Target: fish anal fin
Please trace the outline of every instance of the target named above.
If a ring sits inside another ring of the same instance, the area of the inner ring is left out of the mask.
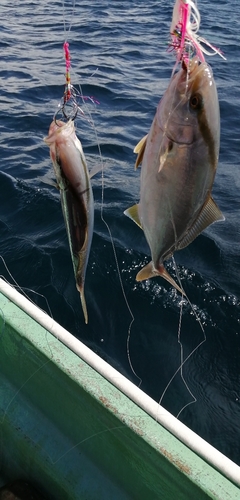
[[[143,157],[145,149],[147,139],[148,135],[148,134],[144,136],[135,147],[134,149],[134,153],[135,153],[138,155],[135,163],[135,169],[139,168],[138,167],[142,162]]]
[[[212,197],[209,197],[208,201],[206,202],[197,219],[188,231],[187,233],[179,243],[177,247],[179,249],[185,248],[187,246],[207,227],[211,224],[217,221],[222,221],[226,219],[221,212],[219,208],[215,202]]]
[[[142,227],[139,216],[139,204],[135,204],[124,211],[124,214],[132,220],[142,229]]]
[[[155,268],[152,261],[139,271],[136,277],[136,281],[141,281],[155,277],[159,276],[165,279],[166,280],[175,288],[182,294],[185,295],[185,292],[179,287],[175,281],[166,270],[162,263],[159,265],[158,269]]]

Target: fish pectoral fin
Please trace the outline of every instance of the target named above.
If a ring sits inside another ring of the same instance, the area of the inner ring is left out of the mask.
[[[175,281],[166,270],[162,263],[160,264],[158,269],[155,269],[155,268],[152,261],[139,271],[136,277],[136,281],[141,281],[155,277],[159,276],[165,279],[166,280],[175,288],[182,294],[185,295],[185,293],[181,287],[177,285]]]
[[[43,179],[39,177],[41,176],[38,176],[37,179],[45,184],[55,188],[56,189],[60,190],[60,188],[58,184],[58,183],[51,179]]]
[[[165,136],[164,138],[163,136],[160,152],[159,165],[158,174],[162,169],[167,159],[169,154],[171,151],[173,147],[173,141],[172,141]]]
[[[138,155],[135,163],[135,171],[138,167],[142,162],[143,157],[145,149],[147,139],[148,135],[148,134],[144,136],[135,147],[134,149],[134,153],[135,153]]]
[[[132,220],[142,229],[142,227],[139,216],[139,204],[136,204],[124,211],[124,214]]]
[[[93,167],[89,173],[89,177],[91,178],[100,172],[103,172],[105,170],[105,166],[100,164],[98,164],[94,167]]]
[[[187,246],[207,227],[211,224],[217,221],[222,221],[226,219],[221,212],[219,208],[211,196],[203,207],[197,219],[180,242],[177,247],[177,249],[181,249]]]

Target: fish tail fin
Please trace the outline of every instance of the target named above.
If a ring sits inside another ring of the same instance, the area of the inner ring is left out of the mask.
[[[77,284],[77,288],[80,294],[80,298],[83,312],[86,325],[87,323],[88,325],[88,315],[86,303],[85,298],[84,291],[84,287]]]
[[[175,281],[166,270],[162,263],[159,265],[158,269],[155,268],[152,261],[139,271],[136,277],[137,282],[138,281],[142,281],[154,277],[160,276],[165,279],[182,294],[185,295],[185,293],[183,289],[179,286],[177,284]]]

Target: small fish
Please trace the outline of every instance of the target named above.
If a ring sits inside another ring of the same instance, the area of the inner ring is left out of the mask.
[[[142,162],[141,178],[140,202],[123,213],[135,221],[143,230],[151,251],[152,261],[139,271],[136,278],[138,282],[156,276],[162,276],[181,292],[183,292],[163,266],[163,262],[171,257],[175,251],[187,246],[208,226],[216,221],[225,220],[222,214],[211,196],[211,192],[216,172],[219,154],[220,136],[220,123],[219,106],[217,92],[211,68],[206,62],[200,63],[196,56],[187,65],[183,63],[181,68],[171,79],[168,87],[158,106],[149,134],[143,138],[135,148],[134,152],[138,153],[135,168]]]
[[[81,143],[76,136],[75,131],[74,123],[71,119],[66,123],[59,120],[51,123],[48,136],[44,138],[45,143],[50,146],[50,155],[52,160],[58,187],[60,190],[61,202],[69,243],[71,255],[76,281],[76,286],[79,291],[85,320],[88,324],[88,316],[84,293],[84,288],[85,276],[92,239],[94,219],[94,203],[90,177]]]

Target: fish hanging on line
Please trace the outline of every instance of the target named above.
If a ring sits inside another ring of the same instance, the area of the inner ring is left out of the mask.
[[[142,162],[141,177],[140,203],[123,212],[136,222],[143,230],[151,251],[152,261],[138,272],[136,279],[140,281],[160,275],[173,285],[178,291],[183,292],[166,270],[163,262],[171,257],[175,251],[187,246],[208,226],[216,221],[225,220],[222,214],[211,196],[211,192],[216,172],[219,154],[220,136],[220,121],[218,97],[216,87],[211,68],[206,62],[200,62],[196,55],[188,63],[182,62],[182,67],[171,79],[168,87],[158,106],[149,134],[142,139],[134,150],[138,155],[136,163],[136,168]]]
[[[85,115],[79,103],[80,98],[84,102],[87,100],[99,104],[95,97],[84,96],[80,93],[72,86],[70,75],[71,60],[69,48],[69,44],[66,40],[63,45],[66,66],[64,95],[52,122],[49,129],[49,134],[44,140],[46,144],[50,146],[50,155],[53,165],[58,187],[60,191],[62,209],[66,227],[72,261],[75,275],[77,289],[79,290],[85,321],[88,324],[88,315],[84,292],[84,288],[86,271],[93,234],[94,214],[94,202],[90,178],[100,170],[99,166],[89,173],[81,143],[77,137],[75,131],[74,121],[78,113],[85,117]],[[59,112],[61,113],[64,121],[57,119]]]
[[[94,203],[90,177],[81,143],[76,135],[74,123],[71,119],[66,123],[55,119],[50,126],[48,135],[44,140],[46,144],[50,146],[50,153],[56,177],[58,187],[60,190],[62,208],[67,232],[73,266],[76,280],[76,286],[80,293],[81,300],[85,323],[88,323],[88,316],[84,292],[85,276],[92,239],[94,219]]]

